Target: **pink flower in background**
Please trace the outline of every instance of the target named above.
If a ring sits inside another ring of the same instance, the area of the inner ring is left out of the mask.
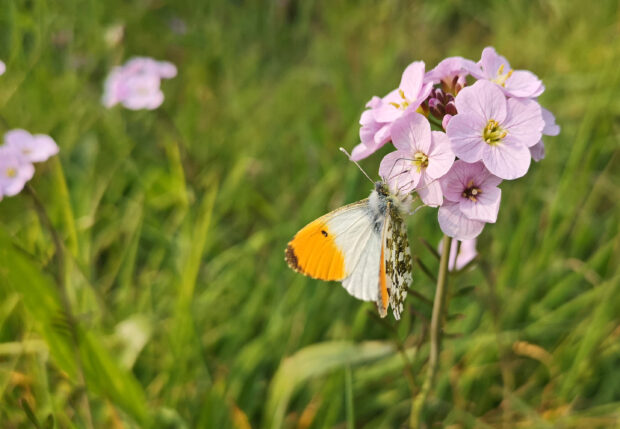
[[[425,204],[439,207],[443,201],[441,187],[437,179],[446,174],[454,162],[455,157],[446,134],[441,132],[431,131],[429,121],[421,114],[411,111],[395,121],[392,126],[392,141],[397,150],[387,155],[381,162],[379,173],[390,186],[401,193],[409,193],[415,188]]]
[[[14,129],[4,134],[4,145],[0,145],[0,200],[4,196],[13,196],[20,192],[28,181],[33,177],[35,169],[32,162],[42,162],[59,152],[58,147],[52,138],[46,135],[40,134],[33,135],[26,131],[21,129]]]
[[[125,107],[132,110],[146,109],[153,110],[163,104],[164,96],[160,88],[161,79],[168,79],[177,75],[177,68],[171,63],[144,57],[138,57],[130,60],[124,65],[113,69],[106,79],[104,86],[103,103],[108,108],[120,103]]]
[[[462,269],[468,264],[477,256],[476,245],[477,239],[471,239],[469,240],[452,240],[450,248],[449,262],[448,265],[450,271],[457,271]],[[443,252],[443,239],[439,244],[438,249],[441,255]]]
[[[4,196],[12,196],[18,194],[29,180],[34,176],[34,166],[23,157],[21,153],[10,147],[4,145],[0,147],[0,199]]]
[[[541,107],[542,112],[542,116],[545,124],[542,133],[543,135],[554,136],[558,135],[560,131],[560,127],[555,123],[555,118],[553,114],[548,110]],[[541,160],[545,157],[545,149],[542,137],[537,144],[529,148],[532,158],[537,162]]]
[[[15,129],[8,132],[4,135],[5,146],[10,148],[21,154],[25,160],[31,163],[36,162],[41,162],[45,161],[50,157],[58,153],[59,149],[53,139],[49,136],[41,134],[33,135],[22,129]]]
[[[134,57],[125,63],[124,68],[127,73],[134,74],[156,75],[163,79],[167,79],[174,78],[177,74],[177,69],[175,65],[166,61],[160,61],[147,57]]]
[[[481,59],[478,63],[479,67],[471,70],[471,74],[478,79],[485,79],[490,81],[496,83],[507,96],[521,98],[531,98],[539,96],[545,90],[544,86],[537,76],[531,72],[526,70],[512,70],[507,60],[502,56],[497,54],[493,47],[486,47],[482,53]]]
[[[544,122],[540,105],[536,101],[525,99],[507,99],[496,85],[484,80],[480,80],[470,87],[464,88],[455,99],[458,114],[451,118],[447,126],[447,134],[451,141],[454,153],[461,159],[469,163],[481,160],[492,173],[503,179],[513,179],[523,176],[528,170],[531,160],[529,147],[536,145],[541,138]]]
[[[6,66],[4,62],[0,61],[0,75],[4,74],[6,70]]]
[[[449,172],[440,180],[445,201],[439,210],[438,218],[441,229],[446,234],[461,240],[475,238],[482,230],[484,223],[494,223],[497,218],[501,197],[501,191],[497,186],[502,182],[500,178],[490,173],[481,162],[470,164],[460,160],[455,162]]]
[[[360,132],[361,143],[353,149],[351,159],[356,162],[369,156],[390,140],[390,131],[392,123],[406,112],[415,111],[428,96],[432,88],[432,82],[424,83],[424,62],[418,61],[409,65],[403,73],[399,87],[382,98],[373,97],[366,106],[371,109],[364,111],[360,120],[361,127]]]

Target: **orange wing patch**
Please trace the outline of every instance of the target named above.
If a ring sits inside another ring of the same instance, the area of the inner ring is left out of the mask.
[[[301,273],[314,278],[325,280],[341,280],[346,277],[344,257],[342,252],[335,242],[335,238],[324,221],[321,219],[317,219],[309,224],[297,233],[293,239],[289,242],[285,252],[286,256],[286,260],[290,267]]]
[[[389,298],[386,279],[385,261],[384,252],[384,246],[382,242],[381,251],[380,261],[379,284],[379,299],[377,303],[380,316],[385,317],[387,313]]]

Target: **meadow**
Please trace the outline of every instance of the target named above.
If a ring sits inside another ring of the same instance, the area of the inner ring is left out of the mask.
[[[449,0],[427,1],[211,0],[207,2],[34,0],[0,0],[0,57],[8,68],[0,78],[0,133],[16,127],[53,136],[61,153],[37,167],[31,190],[0,201],[0,428],[392,428],[408,426],[412,399],[420,390],[428,363],[428,330],[438,262],[432,250],[442,237],[435,209],[424,208],[407,220],[410,242],[417,264],[404,318],[378,320],[374,304],[353,300],[340,285],[308,279],[287,268],[283,249],[299,228],[329,210],[366,197],[372,186],[338,148],[352,149],[359,141],[359,117],[371,95],[382,96],[397,86],[403,69],[413,60],[424,60],[429,68],[448,55],[478,59],[484,46],[493,46],[517,68],[533,70],[547,86],[539,101],[555,114],[562,133],[545,139],[547,156],[523,178],[502,184],[503,198],[497,223],[487,226],[479,238],[477,262],[449,280],[448,312],[437,378],[421,418],[421,427],[482,428],[620,428],[620,12],[618,2]],[[160,109],[136,111],[102,106],[103,81],[111,68],[138,54],[175,63],[179,75],[162,83],[165,100]],[[384,149],[361,163],[375,177]]]

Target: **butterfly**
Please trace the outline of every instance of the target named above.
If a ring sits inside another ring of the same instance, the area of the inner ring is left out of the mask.
[[[412,280],[412,261],[404,218],[405,211],[397,195],[391,193],[386,183],[379,181],[368,198],[339,208],[313,221],[300,230],[289,243],[285,251],[285,260],[292,269],[310,277],[323,280],[340,281],[349,294],[364,301],[376,301],[380,317],[386,317],[388,306],[392,308],[395,319],[400,319],[409,286]]]

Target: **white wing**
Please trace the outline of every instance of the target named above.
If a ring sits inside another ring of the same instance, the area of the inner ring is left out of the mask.
[[[374,229],[372,223],[369,223],[369,227],[364,238],[365,245],[356,250],[359,254],[354,268],[350,275],[342,281],[343,286],[352,296],[365,301],[376,301],[378,296],[378,291],[377,284],[379,276],[381,244],[380,236]]]
[[[344,255],[347,276],[342,282],[343,287],[353,296],[364,301],[375,301],[377,297],[377,281],[379,274],[381,239],[380,234],[381,224],[378,232],[374,214],[366,200],[361,200],[359,206],[345,212],[339,212],[328,220],[327,224],[334,235],[336,243]]]

